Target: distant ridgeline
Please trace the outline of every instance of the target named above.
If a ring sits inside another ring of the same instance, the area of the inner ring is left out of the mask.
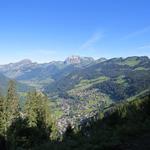
[[[142,93],[150,89],[150,60],[147,56],[137,57],[137,56],[125,58],[118,58],[108,59],[102,58],[95,60],[90,57],[70,56],[64,61],[55,61],[48,63],[42,64],[34,63],[29,60],[23,60],[17,63],[13,63],[6,65],[0,66],[0,87],[3,94],[6,90],[7,84],[10,79],[16,80],[17,90],[21,96],[25,95],[24,93],[29,90],[34,88],[46,94],[49,98],[52,104],[54,109],[53,111],[57,113],[54,115],[61,119],[60,121],[67,117],[66,122],[68,122],[68,117],[70,121],[71,120],[83,117],[83,119],[86,114],[88,118],[96,113],[92,113],[94,112],[100,111],[114,103],[122,101],[129,99],[134,99],[137,95]]]
[[[95,60],[90,57],[70,56],[64,61],[55,61],[48,63],[42,64],[34,63],[29,60],[23,60],[17,63],[13,63],[6,65],[0,66],[0,73],[4,75],[8,78],[16,80],[18,82],[24,84],[19,86],[26,88],[25,85],[29,87],[33,87],[39,90],[44,92],[53,99],[61,98],[81,100],[85,99],[96,99],[99,95],[106,96],[106,102],[110,101],[114,101],[114,102],[126,99],[139,93],[149,88],[150,88],[150,76],[149,78],[150,70],[150,60],[147,56],[137,57],[137,56],[125,58],[115,58],[107,60],[108,59],[102,58]],[[4,87],[7,79],[3,79],[2,83],[0,87]],[[0,77],[0,79],[3,78],[5,77]]]
[[[46,92],[51,98],[60,102],[63,109],[64,115],[68,116],[84,116],[89,113],[99,110],[103,110],[105,107],[109,106],[113,103],[119,102],[128,99],[134,99],[137,95],[146,91],[150,89],[150,59],[147,57],[138,57],[129,57],[124,59],[122,58],[115,58],[107,60],[102,59],[93,62],[81,68],[75,69],[68,74],[67,75],[63,75],[50,84],[44,88],[44,92]],[[69,109],[64,109],[67,107]]]
[[[150,88],[150,59],[147,57],[129,57],[125,59],[121,58],[115,58],[107,60],[101,62],[97,61],[91,63],[91,64],[84,67],[80,69],[74,70],[70,73],[60,78],[45,88],[45,91],[51,96],[57,97],[56,96],[67,98],[76,99],[88,99],[92,97],[93,95],[96,96],[101,94],[105,94],[107,96],[113,101],[118,101],[123,100],[140,93],[141,92],[149,88]]]

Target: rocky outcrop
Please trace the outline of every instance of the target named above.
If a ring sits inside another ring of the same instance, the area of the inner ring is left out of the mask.
[[[72,55],[74,56],[71,56],[67,58],[66,59],[64,62],[66,64],[74,64],[87,63],[87,64],[92,62],[95,60],[91,57],[83,57]]]

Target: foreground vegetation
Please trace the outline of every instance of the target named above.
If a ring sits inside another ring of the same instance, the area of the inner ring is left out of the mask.
[[[1,95],[0,98],[0,137],[1,141],[0,146],[1,144],[2,149],[16,149],[21,146],[22,147],[27,148],[31,147],[36,143],[41,142],[41,140],[48,140],[50,135],[51,127],[52,123],[51,121],[49,105],[48,98],[44,95],[41,93],[35,91],[27,93],[26,102],[23,108],[20,107],[19,102],[19,98],[16,92],[15,83],[14,81],[10,81],[9,83],[7,95],[5,97]]]
[[[68,150],[72,149],[79,150],[79,149],[86,150],[90,149],[95,150],[101,149],[102,150],[109,149],[107,150],[115,149],[119,150],[132,149],[150,149],[149,139],[150,135],[150,94],[146,94],[138,97],[134,100],[127,102],[120,103],[106,109],[99,113],[99,119],[85,126],[81,126],[79,130],[73,130],[72,126],[68,126],[66,133],[60,138],[54,121],[51,116],[48,98],[41,93],[35,91],[27,93],[26,102],[22,110],[19,105],[19,99],[17,95],[14,82],[10,81],[7,94],[5,97],[1,95],[0,98],[0,149],[5,150],[5,149],[12,150],[24,150],[28,149],[39,150],[47,150],[51,149],[58,150]]]
[[[100,119],[89,126],[87,127],[82,127],[82,129],[77,133],[76,133],[70,128],[69,127],[64,138],[62,142],[55,141],[51,142],[47,142],[40,146],[34,148],[34,149],[39,150],[43,149],[46,150],[51,149],[49,148],[56,150],[72,150],[70,149],[79,150],[116,150],[114,149],[121,150],[126,150],[130,149],[135,150],[149,150],[150,148],[150,109],[150,95],[146,95],[142,97],[139,97],[131,102],[126,102],[123,104],[119,104],[110,108],[106,110],[102,113],[100,113]]]

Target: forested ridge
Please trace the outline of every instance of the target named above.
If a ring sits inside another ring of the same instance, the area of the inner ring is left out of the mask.
[[[68,125],[66,132],[62,135],[60,135],[56,125],[56,120],[53,119],[48,98],[41,92],[33,91],[27,94],[24,107],[19,106],[19,98],[17,94],[14,80],[9,82],[8,90],[6,96],[2,95],[0,97],[0,148],[5,150],[6,149],[10,150],[29,149],[37,150],[48,149],[62,149],[67,150],[74,149],[78,150],[79,149],[85,150],[92,149],[94,150],[99,149],[116,149],[120,150],[131,149],[143,149],[147,150],[150,148],[149,141],[148,137],[150,137],[150,95],[148,91],[138,96],[133,100],[129,101],[125,101],[121,103],[115,104],[106,108],[98,113],[98,118],[87,124],[80,126],[80,128],[73,128]],[[139,144],[139,138],[143,138]],[[145,141],[148,145],[143,145]]]

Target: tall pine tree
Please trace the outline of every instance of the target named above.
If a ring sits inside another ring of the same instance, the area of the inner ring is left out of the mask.
[[[5,102],[4,98],[0,93],[0,135],[4,135],[5,127],[5,104],[4,106]]]
[[[27,99],[25,105],[25,114],[27,118],[29,126],[31,127],[45,125],[47,127],[51,124],[51,120],[50,111],[49,105],[48,98],[40,92],[35,91],[33,92],[29,92],[27,96]]]
[[[37,106],[36,101],[36,92],[29,92],[27,95],[24,111],[24,113],[28,121],[29,128],[30,127],[36,127],[37,125],[37,115],[36,111],[37,107],[36,104]]]
[[[19,100],[16,90],[16,86],[15,81],[11,81],[13,80],[9,81],[8,89],[6,97],[5,109],[6,113],[6,127],[9,127],[13,121],[19,117]]]

